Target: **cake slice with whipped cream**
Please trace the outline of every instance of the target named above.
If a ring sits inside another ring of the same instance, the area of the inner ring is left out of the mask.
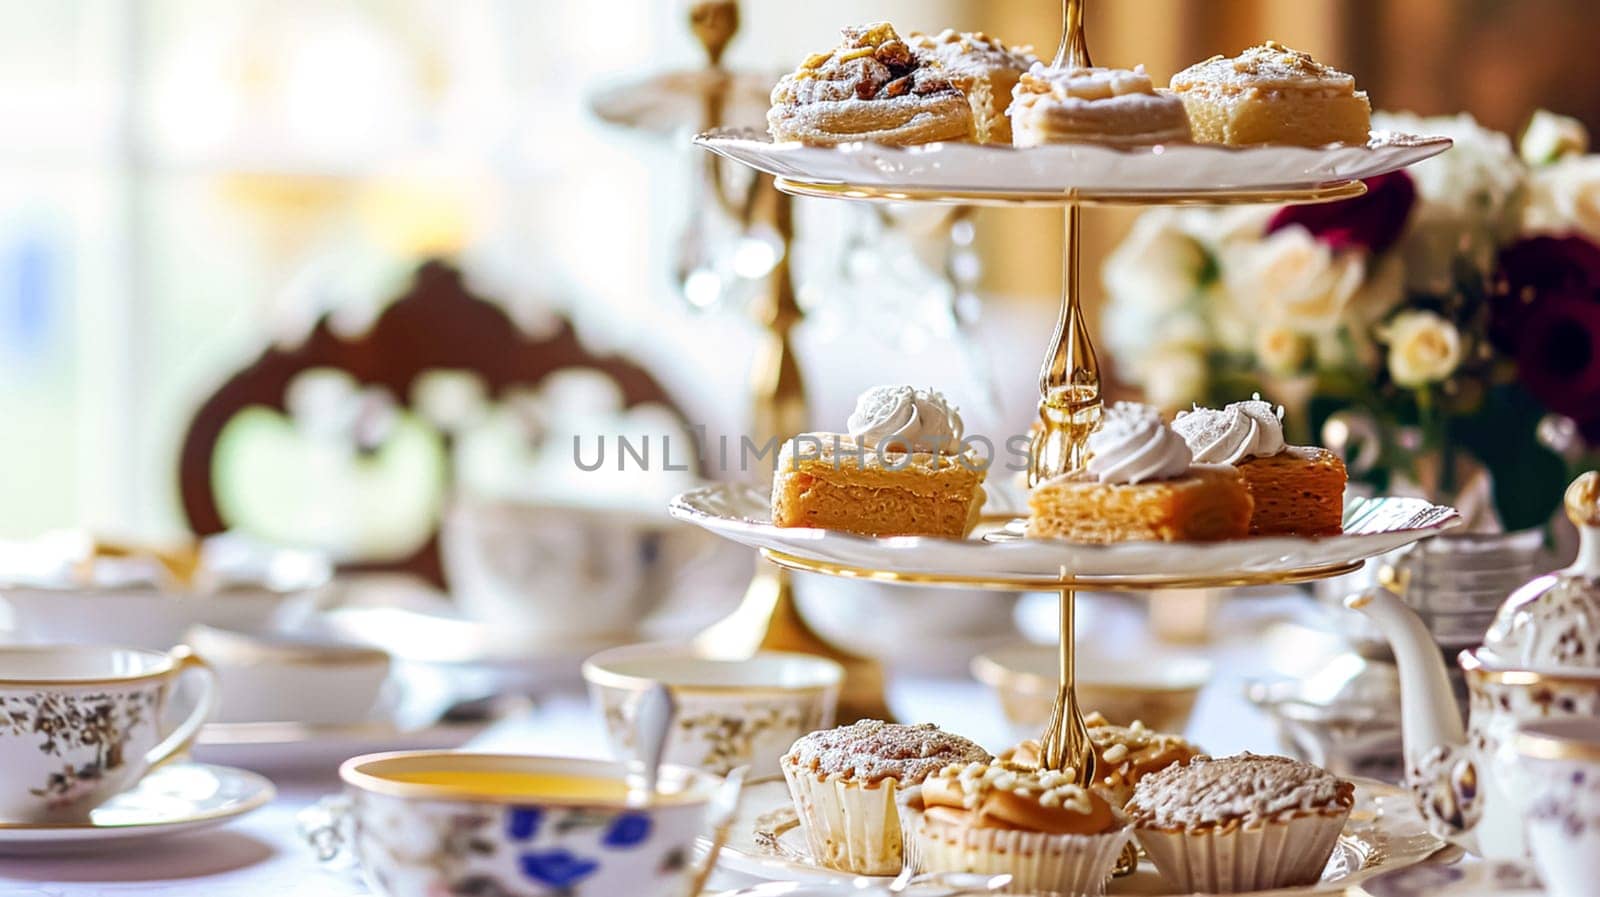
[[[1015,146],[1028,147],[1059,143],[1093,143],[1116,146],[1136,146],[1191,142],[1191,130],[1183,102],[1168,93],[1156,89],[1141,65],[1131,70],[1099,67],[1053,68],[1036,62],[1016,83],[1008,112]]]
[[[926,535],[962,538],[978,523],[985,496],[982,486],[990,460],[965,445],[962,419],[956,407],[937,391],[906,386],[876,386],[862,394],[847,422],[848,433],[801,433],[782,445],[772,491],[772,519],[775,526],[824,528],[874,536]]]
[[[1254,503],[1238,470],[1230,465],[1196,465],[1189,447],[1152,406],[1123,402],[1106,409],[1098,429],[1089,436],[1087,468],[1041,482],[1030,492],[1027,534],[1031,537],[1057,537],[1079,542],[1098,543],[1144,540],[1173,541],[1213,541],[1247,536]]]
[[[1347,471],[1338,454],[1320,447],[1287,445],[1282,430],[1282,406],[1275,408],[1257,395],[1250,401],[1232,403],[1219,410],[1196,407],[1177,416],[1172,428],[1183,438],[1197,463],[1235,466],[1241,474],[1254,502],[1249,531],[1253,535],[1323,536],[1341,534]]]

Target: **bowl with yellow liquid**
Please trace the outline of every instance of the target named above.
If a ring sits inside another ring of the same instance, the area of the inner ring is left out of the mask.
[[[351,846],[371,889],[385,897],[435,897],[440,894],[565,895],[572,897],[684,897],[699,874],[693,862],[695,840],[706,833],[708,807],[722,782],[714,776],[682,767],[663,766],[656,793],[648,795],[631,786],[623,764],[575,759],[437,751],[378,754],[352,758],[339,769],[350,800]]]

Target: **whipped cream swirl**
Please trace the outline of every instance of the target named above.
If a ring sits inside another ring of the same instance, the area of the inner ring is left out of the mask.
[[[864,446],[880,450],[957,454],[963,434],[963,423],[957,409],[940,393],[932,389],[922,390],[907,386],[876,386],[861,394],[847,422],[847,429],[851,437]]]
[[[1135,484],[1184,476],[1192,465],[1192,455],[1188,446],[1163,419],[1155,407],[1122,401],[1105,410],[1099,428],[1089,436],[1087,470],[1098,482],[1113,484]]]
[[[1236,464],[1248,458],[1274,456],[1286,448],[1281,422],[1282,407],[1276,409],[1257,395],[1250,401],[1232,403],[1220,410],[1195,407],[1193,411],[1179,413],[1172,426],[1188,445],[1196,463],[1217,464]]]

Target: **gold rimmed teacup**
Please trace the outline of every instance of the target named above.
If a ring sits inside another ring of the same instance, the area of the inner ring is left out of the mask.
[[[457,893],[562,894],[571,897],[682,897],[700,874],[693,864],[695,840],[708,833],[707,814],[723,783],[717,777],[682,767],[664,766],[655,795],[631,793],[624,764],[587,760],[442,751],[377,754],[349,759],[339,771],[351,799],[353,851],[372,890],[385,897],[423,897]]]
[[[186,750],[214,708],[216,696],[215,675],[185,647],[164,653],[114,646],[0,646],[0,824],[57,824],[87,821],[90,811],[137,783],[147,772]],[[170,732],[161,732],[162,715],[180,677],[196,677],[201,686],[193,706],[182,723]]]

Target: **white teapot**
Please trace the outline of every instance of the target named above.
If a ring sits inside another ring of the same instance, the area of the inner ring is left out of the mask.
[[[1507,598],[1480,647],[1462,652],[1458,660],[1468,680],[1470,717],[1463,727],[1440,652],[1422,621],[1399,597],[1383,589],[1352,596],[1345,603],[1370,617],[1390,642],[1400,674],[1402,722],[1408,783],[1432,832],[1480,856],[1517,858],[1525,854],[1513,739],[1519,723],[1534,719],[1571,716],[1600,717],[1600,473],[1590,472],[1578,478],[1566,491],[1566,510],[1582,536],[1578,558],[1571,567],[1530,581]]]

